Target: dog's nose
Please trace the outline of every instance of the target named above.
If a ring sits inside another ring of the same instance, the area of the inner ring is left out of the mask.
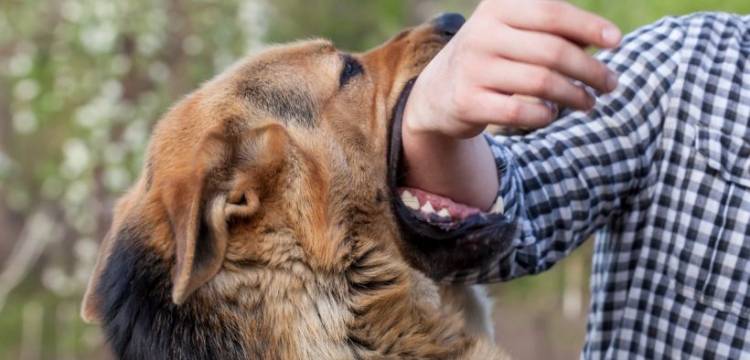
[[[440,15],[433,19],[433,23],[436,30],[442,34],[446,35],[451,37],[456,34],[461,27],[465,23],[465,19],[463,15],[456,13],[445,13]]]

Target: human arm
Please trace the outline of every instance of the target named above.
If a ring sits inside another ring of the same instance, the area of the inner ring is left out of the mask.
[[[589,85],[601,92],[612,91],[617,84],[616,75],[584,51],[580,44],[608,47],[616,46],[620,37],[619,30],[608,21],[559,1],[531,1],[489,0],[481,3],[465,25],[426,68],[416,81],[405,110],[403,125],[403,144],[405,161],[410,170],[406,175],[406,186],[423,189],[480,209],[488,209],[498,190],[497,176],[489,146],[480,134],[489,123],[512,127],[536,128],[549,124],[556,112],[540,102],[530,102],[513,95],[534,96],[577,109],[591,109],[595,100],[580,86],[573,84],[572,79]],[[469,178],[456,178],[455,173],[475,175]]]
[[[526,137],[484,138],[492,147],[504,210],[502,214],[484,214],[487,226],[501,223],[513,228],[511,248],[487,254],[488,262],[477,263],[474,268],[440,278],[463,282],[483,282],[500,280],[545,270],[576,247],[585,239],[631,206],[635,195],[643,191],[660,145],[662,121],[675,96],[671,91],[681,65],[680,54],[684,31],[677,20],[667,19],[628,36],[619,49],[601,53],[598,57],[611,68],[621,74],[619,88],[612,94],[599,97],[594,109],[588,112],[564,111],[560,118],[549,126]],[[472,178],[474,174],[460,173],[461,178]],[[454,252],[462,251],[460,244]]]

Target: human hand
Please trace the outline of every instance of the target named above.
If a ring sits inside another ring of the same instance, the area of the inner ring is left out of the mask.
[[[479,135],[489,123],[509,127],[537,128],[551,123],[557,111],[551,103],[583,110],[592,108],[596,100],[584,89],[583,83],[602,93],[610,92],[617,87],[617,76],[584,50],[589,46],[608,48],[619,45],[621,33],[611,22],[561,1],[543,0],[484,0],[456,35],[422,72],[416,81],[406,106],[402,128],[405,157],[409,170],[405,185],[422,189],[482,208],[491,204],[497,189],[497,178],[493,160],[486,142]],[[548,101],[530,101],[518,95],[543,99]],[[472,175],[458,179],[455,174]]]

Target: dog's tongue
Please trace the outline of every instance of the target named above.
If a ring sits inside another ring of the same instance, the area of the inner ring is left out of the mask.
[[[430,216],[434,214],[445,220],[462,220],[470,216],[481,212],[479,209],[454,202],[454,201],[448,198],[427,192],[419,189],[406,187],[399,187],[397,190],[399,196],[404,205],[413,210],[418,211],[428,216]]]

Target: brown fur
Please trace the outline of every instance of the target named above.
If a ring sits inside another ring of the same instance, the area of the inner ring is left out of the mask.
[[[376,50],[354,56],[364,71],[339,87],[345,59],[328,41],[314,40],[276,47],[242,61],[176,104],[155,127],[142,177],[118,203],[112,228],[101,248],[98,262],[84,300],[82,315],[86,320],[102,322],[116,353],[123,358],[145,356],[157,358],[246,357],[289,359],[407,358],[430,359],[488,359],[504,357],[487,336],[487,315],[477,301],[481,296],[467,287],[440,287],[408,264],[391,208],[386,179],[386,156],[390,115],[406,82],[415,77],[446,41],[429,23],[404,32]],[[153,299],[138,298],[137,279],[153,279]],[[124,306],[130,301],[141,301],[128,314]],[[214,345],[207,338],[220,337]]]

